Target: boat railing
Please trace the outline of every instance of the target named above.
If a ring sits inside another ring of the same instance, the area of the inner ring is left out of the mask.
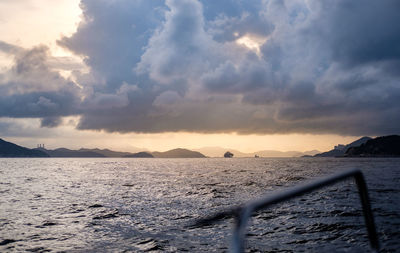
[[[353,169],[311,181],[307,183],[289,188],[266,196],[256,200],[251,201],[243,205],[235,207],[229,209],[199,220],[194,223],[193,226],[198,227],[210,225],[228,217],[233,217],[235,220],[231,246],[230,251],[235,253],[244,252],[246,229],[248,223],[253,213],[263,209],[265,209],[273,205],[290,199],[310,192],[336,183],[349,178],[354,178],[357,186],[369,239],[371,249],[377,253],[379,250],[379,242],[377,233],[366,184],[363,174],[359,169]]]

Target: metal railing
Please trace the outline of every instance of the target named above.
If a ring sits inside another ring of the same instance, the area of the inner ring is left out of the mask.
[[[379,250],[379,242],[372,212],[366,184],[362,172],[357,169],[353,169],[342,172],[326,177],[322,178],[272,194],[256,200],[251,201],[246,204],[223,211],[195,222],[193,226],[198,227],[212,224],[228,217],[231,217],[235,218],[235,226],[234,228],[231,248],[231,252],[238,253],[244,251],[245,241],[245,232],[247,224],[253,213],[271,206],[271,205],[279,203],[323,187],[328,186],[348,178],[354,178],[356,183],[361,201],[364,216],[371,248],[377,253]]]

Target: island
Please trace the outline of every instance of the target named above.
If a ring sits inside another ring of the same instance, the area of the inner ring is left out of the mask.
[[[128,158],[154,158],[154,157],[151,153],[145,152],[137,152],[139,153],[135,153],[123,156],[123,157]]]
[[[234,154],[228,151],[224,154],[225,159],[226,158],[231,158],[235,155]]]
[[[346,151],[345,156],[348,157],[400,157],[400,135],[391,135],[389,136],[384,136],[369,140],[365,143],[357,147],[351,147]]]
[[[364,137],[361,138],[346,145],[340,144],[336,145],[332,150],[314,155],[314,157],[341,157],[345,155],[347,150],[352,147],[356,147],[361,145],[372,139],[372,138],[364,136]]]
[[[13,143],[0,139],[0,157],[39,157],[80,158],[104,158],[108,157],[119,158],[205,158],[206,156],[199,152],[180,148],[162,152],[150,152],[144,151],[135,153],[114,151],[107,149],[100,149],[96,148],[92,149],[82,148],[78,150],[74,150],[65,148],[50,149],[46,149],[43,144],[39,144],[37,148],[31,149],[17,145]]]
[[[5,141],[2,139],[0,139],[0,157],[11,157],[9,158],[18,157],[49,157],[49,155],[39,150],[33,149],[29,149],[15,144],[10,142]]]
[[[193,151],[187,149],[177,148],[178,149],[174,149],[164,152],[152,152],[152,155],[156,158],[205,158],[206,156],[199,152]]]

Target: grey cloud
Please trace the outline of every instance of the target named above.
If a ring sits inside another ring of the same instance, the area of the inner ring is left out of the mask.
[[[80,112],[76,105],[79,101],[73,93],[63,92],[34,92],[26,94],[18,94],[7,96],[3,96],[0,100],[0,116],[3,117],[30,118],[36,117],[59,116],[77,115]]]
[[[176,1],[178,0],[167,0],[166,3],[170,9],[166,14],[166,21],[159,30],[157,30],[150,40],[147,48],[138,64],[137,71],[141,74],[147,72],[152,79],[162,84],[166,84],[178,81],[182,79],[186,80],[204,70],[211,62],[207,62],[210,51],[214,51],[215,46],[211,38],[204,30],[204,22],[202,12],[202,5],[196,1],[186,0]]]
[[[41,127],[46,127],[51,128],[56,127],[62,124],[62,119],[59,117],[45,117],[47,118],[42,118],[41,123]]]
[[[177,92],[171,91],[167,91],[161,94],[154,100],[153,105],[159,106],[164,106],[173,105],[177,103],[182,100],[182,98]]]
[[[0,41],[0,51],[10,54],[14,54],[21,51],[22,49],[23,48],[4,42],[5,41]]]
[[[215,19],[209,22],[209,27],[208,31],[213,37],[216,41],[221,42],[233,41],[242,36],[249,34],[261,36],[267,36],[274,30],[273,26],[262,17],[262,13],[257,12],[253,13],[242,12],[240,16],[226,16],[225,14],[217,16]]]
[[[0,91],[2,95],[0,98],[0,117],[30,118],[53,117],[75,115],[79,113],[79,105],[80,101],[79,94],[79,89],[72,81],[64,79],[60,74],[49,66],[47,61],[50,56],[47,48],[43,46],[39,46],[31,49],[21,49],[13,51],[14,61],[14,65],[7,71],[3,73],[3,77],[0,83]]]
[[[32,126],[36,124],[22,124],[14,119],[6,119],[0,118],[0,128],[1,138],[8,137],[25,137],[40,136],[36,133],[38,129]],[[36,120],[34,119],[29,119],[32,120]]]
[[[368,1],[368,4],[364,1],[344,1],[343,0],[332,3],[328,1],[322,2],[322,7],[319,15],[326,20],[320,24],[324,31],[324,35],[328,36],[328,42],[332,49],[334,59],[346,63],[346,67],[358,64],[364,64],[388,60],[400,60],[400,27],[396,24],[400,23],[400,17],[398,13],[400,9],[400,2],[395,0],[379,1]]]
[[[264,65],[265,63],[256,59],[252,59],[241,62],[240,65],[233,62],[228,61],[207,73],[202,76],[202,81],[205,87],[213,92],[224,93],[238,93],[245,94],[252,93],[257,90],[267,87],[273,84],[272,80],[273,74],[268,67]]]
[[[376,36],[375,41],[385,41],[381,34],[386,34],[389,41],[395,41],[399,34],[392,22],[395,18],[391,13],[388,18],[381,14],[377,25],[371,26],[373,35],[366,33],[361,20],[370,20],[376,4],[366,4],[362,1],[354,1],[350,4],[340,1],[330,3],[313,1],[266,1],[248,5],[254,9],[241,7],[240,1],[231,1],[233,7],[225,11],[222,3],[203,1],[167,1],[165,22],[161,24],[151,37],[138,65],[141,74],[153,80],[150,87],[163,87],[146,101],[156,99],[156,103],[148,103],[144,113],[134,114],[119,127],[107,125],[103,128],[113,131],[194,131],[218,132],[222,131],[249,132],[308,132],[354,134],[372,134],[380,129],[388,129],[383,121],[399,107],[396,97],[399,92],[398,73],[392,66],[396,53],[390,54],[392,64],[369,65],[370,60],[357,57],[360,49],[352,45],[364,44],[365,53],[382,55],[375,59],[381,62],[386,52],[377,53],[382,42],[374,46],[374,40],[364,40]],[[268,37],[261,49],[261,58],[234,44],[235,32],[239,35],[254,34]],[[179,91],[179,103],[164,104],[164,111],[153,107],[160,104],[160,93],[169,91]],[[264,119],[252,118],[258,110],[268,112]],[[240,98],[227,103],[219,98],[230,96]],[[212,104],[214,109],[200,105],[209,102],[212,97],[216,98]],[[396,7],[392,3],[379,6],[379,10]],[[400,125],[399,121],[395,119],[393,130]],[[246,108],[245,114],[237,108]],[[347,57],[352,59],[342,58],[340,51]],[[349,62],[355,66],[348,70]],[[369,124],[364,123],[372,121],[381,123]],[[141,106],[133,101],[132,105]],[[391,27],[385,31],[384,26]]]
[[[70,37],[65,37],[58,41],[58,44],[85,58],[85,62],[91,67],[92,71],[105,80],[106,85],[102,87],[93,87],[96,89],[104,89],[108,92],[112,92],[118,89],[124,81],[128,83],[134,83],[139,80],[132,74],[132,70],[140,59],[150,36],[162,21],[163,17],[164,1],[160,0],[149,1],[139,0],[132,1],[128,0],[109,1],[107,0],[82,0],[80,5],[83,11],[84,21],[81,22],[76,33]]]
[[[34,139],[34,144],[36,144],[36,141],[55,137],[59,136],[63,132],[58,130],[55,126],[53,127],[46,126],[40,127],[43,120],[39,120],[34,118],[24,119],[0,118],[0,130],[1,138],[7,138],[5,139],[13,138],[13,139],[18,138],[23,142],[24,139]],[[20,141],[12,141],[12,139],[8,141],[14,142],[21,143]]]
[[[56,69],[72,71],[77,71],[81,70],[86,67],[85,66],[80,60],[73,57],[63,56],[59,57],[49,57],[49,59],[47,61],[49,65]]]
[[[6,97],[0,99],[2,116],[55,118],[66,115],[81,115],[78,129],[98,129],[121,132],[153,132],[176,131],[257,133],[333,133],[357,135],[373,135],[394,133],[400,129],[400,51],[399,4],[397,0],[378,1],[369,0],[339,1],[297,0],[258,0],[254,1],[228,0],[219,1],[207,0],[128,1],[82,0],[83,19],[74,35],[60,39],[58,43],[76,54],[83,56],[90,70],[90,74],[73,73],[84,89],[78,89],[71,81],[61,78],[48,64],[57,65],[42,47],[19,54],[12,73],[2,73],[2,80],[9,80],[0,87]],[[265,40],[258,53],[234,42],[243,36],[259,36]],[[0,50],[11,51],[10,45],[0,43]],[[77,69],[67,64],[64,68]]]

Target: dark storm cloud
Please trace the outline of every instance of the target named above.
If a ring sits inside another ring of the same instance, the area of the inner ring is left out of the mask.
[[[234,131],[246,133],[307,132],[354,134],[375,134],[399,128],[400,124],[396,113],[399,107],[398,97],[399,91],[398,71],[393,67],[397,60],[399,31],[396,12],[398,5],[396,1],[387,1],[383,4],[367,1],[337,1],[333,2],[307,1],[254,1],[245,3],[238,1],[166,1],[165,15],[152,31],[138,62],[135,62],[133,77],[143,87],[152,87],[151,91],[141,91],[141,100],[132,100],[120,116],[114,111],[112,120],[97,114],[85,114],[81,123],[81,128],[98,128],[113,131],[138,131],[142,132],[185,131],[215,132]],[[261,48],[261,57],[237,45],[234,41],[242,36],[264,37],[266,41]],[[384,122],[392,114],[392,127],[387,127]],[[160,98],[169,93],[169,102],[164,105]],[[122,124],[114,125],[115,120]],[[121,116],[130,113],[130,117]]]
[[[49,54],[48,48],[41,46],[26,50],[10,45],[7,47],[14,50],[6,51],[14,56],[14,63],[12,67],[2,75],[0,82],[0,92],[2,95],[0,98],[0,117],[32,118],[37,117],[52,117],[73,115],[78,114],[79,100],[79,88],[71,81],[64,78],[48,64],[48,60],[52,58]]]
[[[70,107],[74,105],[74,95],[70,93],[56,92],[33,92],[26,94],[19,94],[11,95],[4,97],[0,100],[0,115],[3,117],[17,117],[24,118],[35,117],[58,116],[66,116],[78,113]]]
[[[320,16],[326,18],[321,27],[324,31],[324,35],[328,36],[328,42],[331,47],[334,59],[338,61],[346,63],[346,67],[350,66],[392,60],[400,60],[400,27],[396,24],[400,24],[400,17],[399,13],[400,7],[400,2],[395,0],[390,0],[386,1],[368,1],[368,4],[362,1],[343,1],[333,4],[328,1],[323,1],[321,8]]]
[[[133,1],[129,0],[107,1],[109,0],[82,0],[80,5],[82,9],[84,19],[79,25],[76,33],[70,37],[65,37],[58,41],[59,44],[84,57],[86,62],[92,69],[92,71],[104,78],[106,83],[104,87],[108,92],[112,92],[119,88],[123,82],[131,83],[138,81],[132,73],[132,70],[139,60],[149,39],[163,19],[166,7],[163,0],[154,0],[150,1],[140,0]],[[146,83],[139,83],[139,85],[146,86]]]
[[[83,19],[74,35],[59,40],[58,44],[83,57],[91,72],[85,73],[70,64],[63,65],[47,56],[40,47],[16,54],[16,63],[10,73],[1,74],[1,90],[6,96],[1,99],[1,115],[12,117],[43,117],[42,126],[53,126],[59,116],[82,115],[78,128],[125,132],[153,132],[176,131],[260,133],[334,133],[356,135],[374,135],[394,133],[400,129],[400,25],[400,3],[396,0],[375,1],[355,0],[320,1],[314,0],[257,0],[253,1],[233,0],[187,0],[131,1],[82,0]],[[74,69],[73,75],[82,88],[58,75],[50,66]],[[15,49],[10,45],[0,43],[0,50],[10,52]]]
[[[46,118],[42,118],[41,123],[41,127],[46,127],[50,128],[59,126],[62,122],[62,119],[59,117],[44,117]]]

